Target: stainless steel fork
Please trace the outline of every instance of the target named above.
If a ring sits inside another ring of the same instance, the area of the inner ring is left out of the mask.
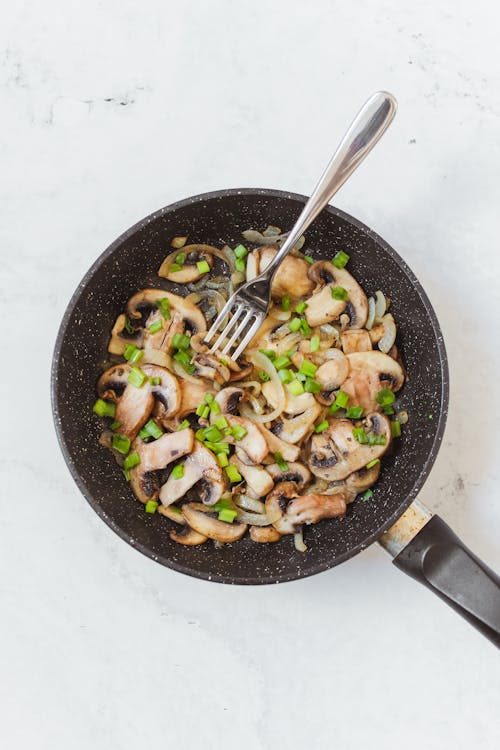
[[[230,298],[206,335],[204,340],[206,344],[211,345],[210,351],[216,350],[237,359],[257,332],[267,314],[270,304],[271,284],[279,266],[300,237],[374,146],[392,121],[396,113],[397,103],[394,97],[386,92],[377,92],[368,99],[353,121],[289,234],[268,266],[260,275],[242,285]],[[219,335],[213,344],[214,337],[219,330]],[[224,328],[224,323],[228,318],[228,322]]]

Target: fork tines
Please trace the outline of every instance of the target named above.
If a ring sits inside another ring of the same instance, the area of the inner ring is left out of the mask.
[[[258,330],[264,317],[263,313],[241,303],[235,303],[230,299],[224,307],[205,336],[204,341],[209,345],[218,331],[220,330],[220,334],[210,348],[212,352],[216,350],[223,354],[228,354],[233,359],[237,359],[254,336]],[[231,312],[231,316],[224,329],[222,326],[225,320]],[[230,353],[230,348],[237,344],[236,349]]]

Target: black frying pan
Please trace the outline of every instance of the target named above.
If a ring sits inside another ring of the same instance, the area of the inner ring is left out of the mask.
[[[443,436],[448,406],[448,374],[446,353],[439,325],[427,296],[408,266],[386,242],[357,220],[330,206],[325,209],[307,232],[307,248],[316,259],[330,259],[339,248],[350,254],[349,269],[369,294],[381,288],[390,296],[398,328],[398,344],[410,376],[399,397],[400,407],[409,411],[410,419],[391,455],[384,458],[381,475],[370,501],[355,500],[344,519],[331,519],[306,528],[307,554],[295,552],[290,536],[270,545],[256,544],[248,538],[219,549],[207,544],[197,547],[183,547],[168,539],[169,522],[162,516],[145,514],[143,506],[135,500],[110,454],[98,445],[100,426],[92,412],[96,378],[107,358],[107,343],[112,325],[130,296],[140,288],[156,286],[180,291],[155,274],[168,249],[168,239],[175,235],[189,235],[190,242],[235,245],[241,241],[241,230],[276,224],[283,228],[292,227],[306,200],[303,196],[273,190],[243,189],[202,194],[176,203],[145,218],[118,238],[96,261],[77,288],[64,315],[56,343],[52,371],[52,397],[56,429],[64,457],[79,488],[100,517],[124,540],[156,561],[182,573],[217,582],[240,584],[258,584],[282,582],[313,575],[343,562],[381,537],[399,518],[416,497],[430,472]],[[394,562],[430,587],[500,646],[500,579],[471,554],[436,515],[399,553]]]

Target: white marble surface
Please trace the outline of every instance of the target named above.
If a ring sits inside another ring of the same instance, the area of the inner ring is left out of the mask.
[[[499,12],[492,1],[428,0],[276,2],[88,0],[84,2],[3,3],[0,31],[0,179],[1,315],[3,323],[0,555],[0,702],[2,746],[14,750],[173,748],[183,749],[358,748],[496,749],[500,745],[498,652],[432,595],[398,572],[376,546],[343,566],[312,579],[276,587],[245,589],[212,585],[178,575],[141,556],[107,529],[80,496],[61,458],[52,426],[48,393],[50,359],[58,324],[74,287],[98,254],[122,231],[151,210],[190,194],[224,187],[267,186],[307,193],[359,103],[377,87],[395,92],[400,104],[397,120],[374,153],[338,196],[337,204],[369,224],[397,248],[424,283],[442,323],[450,359],[452,389],[449,423],[442,451],[422,495],[490,565],[500,568],[498,343],[500,114]]]

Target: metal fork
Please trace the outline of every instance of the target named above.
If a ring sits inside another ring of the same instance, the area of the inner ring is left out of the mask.
[[[358,113],[345,135],[289,234],[270,263],[260,275],[242,285],[230,298],[203,339],[209,346],[219,330],[220,334],[212,345],[210,351],[218,350],[223,354],[229,354],[233,359],[237,359],[257,332],[267,314],[270,304],[271,284],[279,266],[300,237],[370,151],[380,138],[394,118],[397,107],[396,99],[388,92],[377,92],[370,97]],[[224,328],[223,324],[231,313],[228,323]],[[236,345],[235,349],[231,353],[231,348]]]

